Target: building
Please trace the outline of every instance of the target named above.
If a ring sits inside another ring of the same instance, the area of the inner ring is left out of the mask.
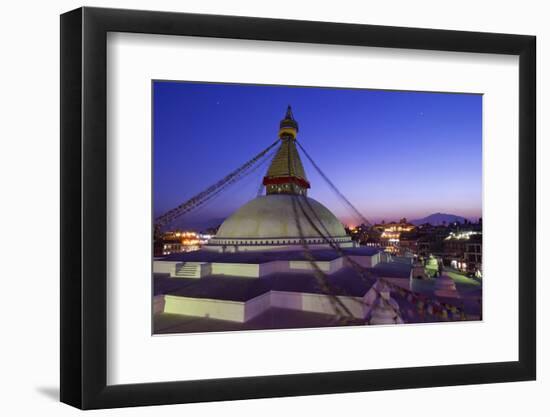
[[[359,224],[361,225],[354,226],[350,225],[345,228],[346,233],[351,236],[352,240],[362,245],[366,245],[368,241],[372,242],[380,237],[380,233],[374,229],[370,226],[365,224]]]
[[[400,240],[402,233],[409,233],[415,230],[417,228],[412,224],[407,222],[405,217],[398,222],[382,223],[374,225],[373,228],[379,232],[380,232],[380,243],[387,253],[388,252],[394,254],[400,253]]]
[[[483,277],[482,276],[482,234],[474,234],[476,235],[471,235],[469,240],[467,240],[464,255],[464,259],[466,263],[466,268],[467,272],[479,278]]]
[[[415,231],[407,232],[401,233],[399,240],[399,254],[402,255],[417,256],[419,251],[419,244],[420,234]]]
[[[175,253],[188,252],[198,250],[203,246],[207,244],[211,237],[211,235],[205,234],[200,234],[193,231],[183,231],[177,230],[175,231],[168,231],[161,234],[155,241],[155,245],[154,252],[155,256],[163,256]]]
[[[449,233],[448,227],[443,225],[436,226],[426,223],[417,227],[416,231],[418,235],[417,245],[417,254],[420,259],[427,259],[431,254],[440,258],[443,258],[444,248],[444,241]]]
[[[481,232],[476,230],[457,230],[451,232],[443,241],[444,250],[443,257],[444,263],[452,268],[481,276],[482,252],[482,246],[481,242],[482,238]]]

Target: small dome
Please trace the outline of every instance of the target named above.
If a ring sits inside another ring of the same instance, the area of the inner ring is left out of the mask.
[[[222,223],[214,240],[234,238],[238,239],[301,238],[295,219],[295,211],[298,216],[304,238],[317,238],[321,237],[308,220],[308,216],[322,233],[331,237],[347,237],[343,226],[337,218],[325,207],[314,199],[302,196],[283,194],[273,194],[255,198],[240,208]]]

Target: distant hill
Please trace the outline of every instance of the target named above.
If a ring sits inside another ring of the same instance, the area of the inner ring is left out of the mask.
[[[411,223],[418,226],[422,224],[429,223],[434,226],[443,224],[444,221],[447,224],[453,223],[455,222],[464,223],[465,219],[464,217],[459,216],[451,214],[439,213],[435,213],[420,219],[412,220]]]

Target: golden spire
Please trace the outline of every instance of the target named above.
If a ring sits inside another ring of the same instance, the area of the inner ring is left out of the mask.
[[[285,117],[280,123],[279,136],[281,139],[286,138],[296,139],[296,137],[298,130],[298,124],[294,118],[292,112],[291,106],[288,105]]]
[[[288,106],[285,117],[280,123],[279,136],[282,142],[274,157],[264,178],[263,183],[266,187],[266,194],[298,194],[305,195],[310,185],[306,177],[305,173],[295,142],[298,129],[298,124],[294,118],[290,106]]]

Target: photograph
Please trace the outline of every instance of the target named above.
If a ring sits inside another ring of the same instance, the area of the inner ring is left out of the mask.
[[[549,415],[550,361],[543,358],[550,345],[550,310],[544,303],[550,280],[541,278],[550,241],[550,171],[549,118],[541,116],[541,102],[550,103],[550,24],[542,2],[465,1],[451,8],[436,0],[377,2],[305,2],[107,0],[47,2],[6,2],[3,7],[3,109],[2,187],[3,285],[2,398],[0,415],[72,417],[91,409],[94,417],[186,417],[332,417],[351,412],[410,417],[441,413],[444,417]]]
[[[153,335],[166,334],[429,323],[433,325],[482,320],[483,245],[482,94],[305,86],[222,83],[180,80],[152,80],[152,293]]]

